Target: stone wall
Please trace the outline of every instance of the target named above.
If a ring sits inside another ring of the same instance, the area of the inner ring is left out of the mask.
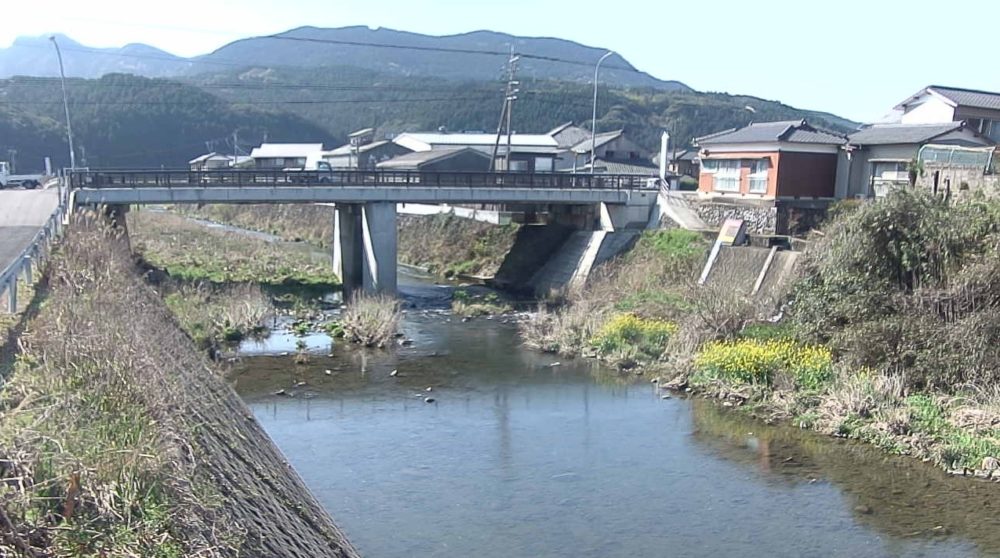
[[[979,195],[983,195],[987,197],[1000,197],[1000,174],[992,173],[986,174],[982,166],[950,165],[930,162],[926,162],[924,166],[924,174],[917,179],[916,186],[921,189],[957,199],[961,199]]]
[[[764,206],[730,203],[722,203],[710,201],[693,201],[692,206],[703,221],[712,226],[721,226],[724,220],[732,218],[745,220],[748,232],[760,234],[772,234],[776,232],[778,211],[775,206]]]

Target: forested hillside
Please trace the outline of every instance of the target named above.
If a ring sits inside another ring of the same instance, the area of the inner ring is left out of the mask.
[[[69,79],[68,88],[79,162],[96,167],[178,166],[207,150],[232,151],[232,132],[238,132],[240,145],[245,151],[263,141],[322,142],[333,148],[352,130],[374,126],[382,137],[415,130],[495,131],[503,99],[502,83],[461,82],[429,77],[405,77],[343,66],[310,70],[292,68],[235,70],[186,78],[184,82],[113,74],[97,80]],[[652,152],[657,148],[661,131],[668,130],[679,146],[688,145],[692,138],[750,122],[807,118],[816,125],[838,131],[848,131],[854,123],[826,114],[805,111],[752,97],[682,91],[601,88],[598,109],[600,131],[622,128]],[[61,97],[57,79],[20,77],[0,81],[0,132],[0,157],[9,149],[18,149],[18,161],[38,167],[44,155],[52,155],[56,164],[66,164]],[[519,133],[541,133],[569,120],[590,127],[593,88],[584,84],[543,80],[522,80],[512,122]]]
[[[112,74],[97,80],[71,79],[67,83],[78,164],[96,167],[175,167],[208,150],[231,151],[231,135],[238,130],[241,143],[256,144],[266,138],[272,141],[313,141],[333,144],[340,140],[325,129],[299,116],[264,106],[253,106],[230,102],[196,87],[174,81],[142,78],[130,75]],[[25,171],[41,169],[44,156],[51,156],[56,167],[68,164],[61,91],[57,79],[14,78],[0,81],[0,157],[6,156],[8,149],[16,149],[20,168]]]

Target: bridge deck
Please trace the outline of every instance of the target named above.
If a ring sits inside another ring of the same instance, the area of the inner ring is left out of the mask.
[[[596,175],[568,173],[423,172],[407,171],[364,171],[350,170],[327,172],[308,171],[244,170],[194,171],[182,170],[100,170],[96,171],[76,171],[71,174],[71,183],[77,204],[102,203],[140,204],[145,203],[253,203],[358,202],[381,201],[404,203],[548,203],[553,204],[626,203],[638,192],[656,192],[657,186],[649,177],[637,175]]]

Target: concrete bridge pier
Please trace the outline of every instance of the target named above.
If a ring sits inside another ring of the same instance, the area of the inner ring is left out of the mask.
[[[396,204],[391,202],[371,202],[363,204],[337,204],[334,227],[334,267],[342,281],[345,301],[360,290],[367,294],[384,294],[395,295],[397,291],[397,241]]]

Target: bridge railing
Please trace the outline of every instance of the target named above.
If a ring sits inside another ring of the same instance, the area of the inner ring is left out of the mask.
[[[127,170],[98,170],[76,171],[71,174],[71,188],[99,188],[246,187],[332,186],[401,187],[411,186],[432,187],[491,188],[602,189],[657,189],[656,180],[644,175],[617,174],[537,173],[469,172],[435,172],[370,170],[292,171],[260,169],[244,170],[210,170],[198,171],[182,170],[131,169]]]

